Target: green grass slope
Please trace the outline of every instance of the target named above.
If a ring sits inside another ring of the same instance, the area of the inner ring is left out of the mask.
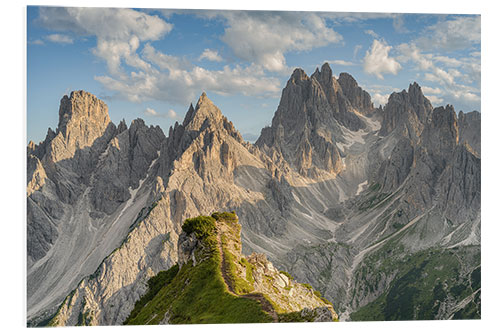
[[[165,272],[161,272],[149,281],[149,290],[136,304],[134,309],[124,323],[130,325],[148,325],[159,324],[166,315],[170,318],[169,322],[173,324],[204,323],[250,323],[271,322],[272,318],[265,312],[257,301],[232,295],[228,292],[220,270],[221,258],[218,250],[214,217],[202,216],[186,220],[182,230],[188,234],[194,233],[203,244],[195,254],[197,265],[190,261],[179,270],[177,265]],[[224,215],[213,215],[218,219],[229,217]]]

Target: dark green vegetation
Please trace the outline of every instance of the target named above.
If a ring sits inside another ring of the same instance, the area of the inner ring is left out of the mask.
[[[478,246],[469,246],[461,248],[443,249],[430,249],[418,252],[410,256],[400,256],[404,251],[401,245],[397,246],[393,242],[389,242],[366,259],[366,264],[358,271],[356,280],[365,279],[365,290],[359,292],[374,292],[380,282],[380,277],[395,274],[386,291],[372,302],[360,308],[356,312],[351,314],[351,320],[358,321],[407,320],[427,320],[434,319],[446,310],[443,306],[445,302],[457,305],[469,296],[472,300],[462,307],[457,307],[445,318],[460,319],[480,319],[480,250]],[[476,263],[476,268],[472,270],[466,270],[472,263]],[[376,278],[370,275],[374,270],[378,272]]]
[[[217,246],[217,238],[215,224],[216,219],[231,223],[237,220],[235,215],[230,213],[214,213],[212,217],[204,216],[186,220],[182,228],[188,234],[194,233],[203,244],[195,253],[197,265],[193,266],[192,260],[185,264],[176,272],[173,268],[152,278],[149,283],[150,290],[137,302],[134,309],[124,324],[140,325],[149,324],[160,324],[166,313],[172,324],[199,323],[248,323],[271,322],[272,318],[264,311],[259,303],[252,299],[238,297],[228,293],[220,270],[221,258]]]
[[[148,281],[148,292],[135,303],[134,309],[131,313],[128,318],[123,324],[127,324],[129,319],[137,316],[142,308],[155,297],[156,294],[165,286],[171,283],[179,271],[179,266],[176,264],[166,271],[162,271]]]
[[[236,263],[236,259],[233,255],[228,249],[227,237],[223,236],[221,237],[222,245],[222,250],[224,254],[225,260],[224,264],[222,269],[223,269],[228,279],[228,283],[231,285],[231,289],[237,294],[246,294],[252,292],[254,287],[247,281],[250,277],[253,281],[253,277],[251,275],[252,266],[247,261],[246,266],[247,270],[246,272],[247,280],[241,278],[237,273]]]

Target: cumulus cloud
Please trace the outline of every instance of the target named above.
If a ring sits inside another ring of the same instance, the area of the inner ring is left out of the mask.
[[[372,101],[374,104],[375,105],[383,105],[387,104],[390,94],[385,94],[375,93],[370,97],[372,97]]]
[[[433,59],[438,62],[445,64],[446,66],[457,67],[462,66],[463,64],[460,60],[446,56],[441,56],[437,55],[439,56],[434,56]]]
[[[205,49],[198,59],[199,60],[207,59],[207,60],[211,61],[220,62],[223,60],[221,56],[219,55],[217,50],[215,50]]]
[[[397,58],[399,61],[405,63],[411,60],[416,64],[420,70],[428,70],[433,67],[433,63],[431,59],[433,55],[426,54],[422,54],[421,50],[413,43],[410,44],[406,43],[398,45],[397,50],[401,53]]]
[[[480,58],[474,56],[469,53],[470,57],[464,56],[458,58],[454,58],[447,55],[426,52],[415,42],[401,44],[396,48],[399,53],[397,60],[403,63],[413,63],[416,69],[423,71],[423,80],[431,82],[435,85],[439,85],[439,88],[422,87],[424,93],[430,99],[432,103],[439,104],[444,101],[451,104],[460,105],[471,108],[477,108],[477,105],[480,101],[480,91],[474,85],[480,85],[481,68],[480,63]]]
[[[419,47],[425,50],[442,49],[449,51],[461,49],[480,43],[481,37],[481,20],[480,16],[476,15],[474,16],[462,16],[454,17],[451,19],[439,22],[434,25],[430,26],[422,37],[418,38],[416,42]]]
[[[97,44],[92,50],[93,54],[106,62],[109,73],[95,76],[96,80],[106,88],[131,101],[138,102],[149,100],[160,100],[183,104],[191,102],[203,91],[211,91],[221,95],[240,93],[250,95],[276,96],[280,90],[280,83],[278,79],[267,75],[262,64],[257,61],[245,67],[237,65],[233,67],[225,66],[220,70],[208,70],[192,64],[187,60],[158,51],[149,43],[161,38],[172,30],[173,25],[156,16],[130,9],[108,8],[76,8],[42,7],[39,12],[38,23],[48,29],[73,33],[79,36],[96,36]],[[322,36],[321,32],[325,34],[332,32],[324,27],[321,20],[306,19],[311,29],[304,34],[309,38],[309,47],[313,38],[317,37],[321,46],[324,41],[339,38],[335,32],[333,36]],[[217,52],[207,49],[201,57],[217,61],[220,57]],[[237,37],[231,34],[231,23],[226,30],[228,36]],[[294,41],[298,43],[305,39],[297,35]],[[123,64],[129,65],[130,69],[125,71]],[[271,30],[271,26],[267,25],[261,28]],[[289,46],[278,50],[283,51],[293,47]],[[257,19],[258,15],[251,15],[253,20]],[[248,27],[250,18],[244,22]],[[153,115],[150,109],[148,115]]]
[[[288,71],[284,54],[291,51],[304,51],[342,41],[342,36],[332,29],[327,27],[325,18],[315,13],[281,12],[224,11],[219,13],[226,21],[227,26],[221,39],[230,47],[236,57],[254,64],[260,65],[268,71],[279,72]]]
[[[372,44],[370,49],[366,53],[364,59],[364,71],[369,74],[375,75],[378,79],[384,79],[382,74],[386,73],[395,75],[401,70],[401,66],[394,58],[389,56],[389,52],[392,47],[388,45],[383,41],[380,41],[375,39]]]
[[[130,66],[147,69],[148,65],[137,56],[136,52],[141,42],[157,40],[170,32],[173,26],[160,18],[130,9],[120,8],[112,8],[40,7],[39,12],[38,23],[48,29],[59,31],[68,31],[83,36],[97,36],[97,45],[93,50],[94,54],[106,61],[109,70],[112,75],[124,75],[121,67],[122,59]]]
[[[435,88],[426,86],[422,86],[421,88],[423,93],[426,94],[442,94],[443,91],[439,88]]]
[[[181,104],[186,104],[196,99],[197,95],[206,90],[223,95],[242,93],[248,95],[276,96],[280,90],[280,83],[278,79],[273,77],[268,77],[260,66],[254,65],[246,67],[236,66],[232,68],[225,65],[222,70],[208,70],[201,67],[192,65],[185,62],[177,57],[165,54],[148,44],[144,48],[142,55],[152,67],[147,71],[133,72],[126,77],[114,77],[106,75],[95,77],[98,81],[110,90],[116,91],[128,100],[138,102],[151,99],[175,102]]]
[[[69,36],[61,34],[50,34],[45,37],[48,41],[56,43],[67,44],[72,44],[74,39]]]

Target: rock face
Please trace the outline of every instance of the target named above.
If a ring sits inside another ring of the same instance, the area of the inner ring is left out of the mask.
[[[84,276],[92,273],[103,259],[121,243],[140,211],[152,202],[149,189],[154,181],[150,170],[158,156],[161,144],[165,139],[160,127],[147,127],[142,120],[135,120],[128,130],[123,122],[118,129],[109,119],[107,106],[90,93],[79,91],[62,98],[59,114],[59,123],[55,132],[49,129],[45,140],[38,145],[31,144],[28,148],[27,184],[28,302],[28,314],[31,318],[34,313],[43,314],[42,309],[51,312]]]
[[[458,124],[460,131],[460,135],[459,139],[460,143],[466,144],[470,146],[479,157],[481,154],[481,115],[479,112],[475,111],[464,113],[461,110],[458,116]]]
[[[394,92],[390,96],[387,104],[382,111],[383,117],[380,131],[380,135],[385,136],[396,129],[412,140],[416,139],[420,134],[424,125],[427,121],[427,119],[432,110],[432,106],[429,100],[424,96],[420,87],[416,82],[409,86],[408,92],[404,91],[398,93]]]
[[[100,325],[121,324],[130,313],[134,305],[147,291],[146,281],[160,271],[168,269],[177,261],[186,262],[192,258],[184,254],[195,247],[197,241],[181,236],[181,225],[186,219],[216,211],[236,211],[241,221],[242,254],[265,253],[276,268],[288,270],[299,280],[310,284],[334,302],[341,320],[372,318],[367,313],[385,313],[378,306],[386,303],[399,304],[396,295],[410,295],[413,303],[428,302],[434,310],[427,312],[400,311],[397,317],[388,316],[381,319],[438,319],[463,316],[478,317],[480,300],[480,284],[475,283],[459,294],[452,294],[466,281],[476,281],[480,270],[480,112],[456,114],[452,106],[433,108],[416,83],[399,93],[393,93],[384,107],[374,110],[367,95],[348,74],[341,74],[337,80],[326,63],[309,78],[301,69],[295,70],[283,91],[281,100],[270,127],[264,128],[255,145],[244,142],[239,133],[204,93],[188,110],[184,121],[171,127],[166,138],[158,127],[147,127],[142,120],[136,120],[128,127],[123,121],[117,127],[103,114],[104,104],[87,93],[77,93],[65,98],[61,121],[56,131],[48,130],[46,139],[38,145],[31,143],[27,146],[28,160],[28,317],[32,326],[57,314],[57,325],[75,325],[81,323]],[[276,285],[288,287],[289,282],[261,256],[244,256],[259,271],[272,273]],[[443,270],[443,293],[455,296],[439,297],[423,287],[417,294],[408,289],[407,278],[417,279],[410,285],[438,285],[436,269]],[[81,137],[90,127],[72,123],[92,124],[94,114],[101,119],[89,139]],[[304,319],[317,310],[296,309]],[[179,236],[186,247],[177,247]],[[168,323],[170,314],[158,319]],[[457,255],[467,259],[454,262]],[[418,263],[418,272],[411,274]]]
[[[363,114],[368,115],[375,111],[370,95],[360,87],[358,85],[356,81],[350,74],[346,73],[340,73],[338,81],[342,89],[343,94],[347,97],[352,107]]]
[[[301,68],[295,70],[283,91],[281,101],[273,118],[271,127],[263,129],[256,145],[276,160],[283,159],[303,176],[314,178],[330,175],[335,177],[343,168],[339,151],[336,145],[337,138],[341,132],[341,124],[355,131],[361,128],[365,125],[354,112],[350,102],[342,92],[341,86],[333,76],[330,66],[326,63],[309,78]]]

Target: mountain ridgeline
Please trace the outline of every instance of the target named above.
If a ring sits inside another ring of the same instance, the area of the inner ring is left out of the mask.
[[[340,320],[391,320],[480,318],[480,217],[481,185],[480,112],[456,113],[452,106],[433,107],[416,82],[407,90],[393,93],[384,107],[375,108],[368,93],[347,72],[334,77],[328,63],[309,76],[301,68],[294,71],[287,83],[271,125],[263,129],[255,144],[246,143],[234,126],[204,93],[188,110],[183,122],[170,128],[167,137],[159,127],[148,126],[139,118],[127,126],[123,120],[117,127],[110,121],[106,105],[89,92],[77,91],[62,97],[57,130],[49,129],[44,142],[28,145],[27,203],[28,279],[28,325],[119,325],[125,323],[241,322],[314,319],[325,303],[301,284],[284,278],[275,267],[291,273],[297,281],[308,284],[333,302],[332,321],[338,312]],[[208,216],[215,211],[236,211],[241,225],[241,243],[238,232],[224,233],[233,223],[211,217],[216,228],[209,246],[195,247],[206,242],[187,233],[185,221],[198,216]],[[194,292],[206,296],[206,301],[223,302],[219,312],[213,312],[208,302],[191,309],[183,308]],[[222,235],[232,235],[235,251],[220,254],[216,247],[224,249]],[[227,317],[223,306],[235,308],[248,303],[249,312]],[[212,279],[213,293],[197,284],[195,275]],[[257,280],[273,280],[278,293]],[[187,282],[184,293],[174,286]],[[264,257],[253,253],[264,253],[274,266]]]

